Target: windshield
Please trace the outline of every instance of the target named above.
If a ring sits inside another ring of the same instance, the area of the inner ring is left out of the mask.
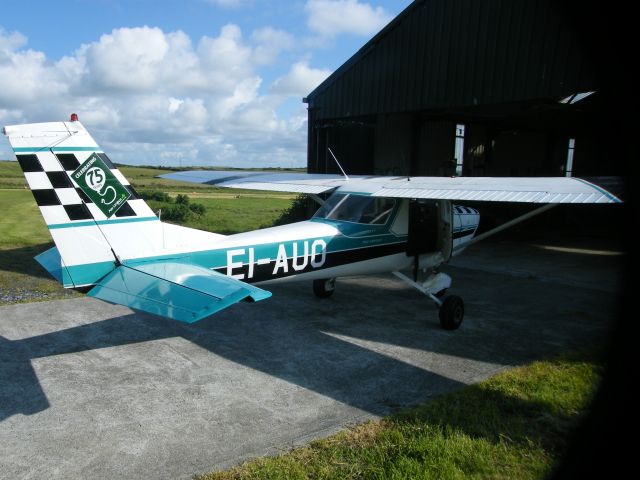
[[[335,194],[330,197],[316,213],[313,218],[323,218],[333,220],[338,220],[366,224],[385,224],[389,218],[395,205],[395,199],[389,198],[347,194]]]

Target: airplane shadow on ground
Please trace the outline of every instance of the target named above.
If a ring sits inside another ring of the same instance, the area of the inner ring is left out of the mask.
[[[213,319],[189,326],[144,314],[132,314],[78,326],[29,338],[12,341],[0,336],[0,421],[19,413],[27,415],[44,410],[50,406],[30,361],[40,358],[177,337],[181,337],[219,356],[374,414],[385,414],[397,407],[424,397],[425,392],[436,393],[460,387],[460,383],[390,357],[333,337],[302,321],[251,319],[217,321]]]
[[[10,249],[0,249],[0,270],[9,271],[47,279],[54,279],[34,258],[36,256],[52,247],[53,242]]]
[[[384,347],[397,347],[500,365],[516,365],[601,337],[606,328],[606,318],[581,316],[579,309],[597,308],[603,294],[585,289],[558,289],[556,285],[537,282],[525,278],[514,279],[495,274],[483,285],[473,284],[473,273],[458,269],[456,273],[464,291],[470,294],[466,324],[459,331],[447,332],[439,329],[436,309],[415,291],[404,289],[389,291],[389,279],[378,284],[375,277],[354,281],[341,281],[334,297],[325,301],[312,298],[306,288],[294,284],[273,286],[274,296],[264,303],[238,305],[193,325],[187,325],[142,313],[125,315],[18,340],[0,339],[0,421],[19,413],[29,415],[47,409],[50,405],[31,363],[34,359],[177,337],[181,337],[221,357],[376,415],[388,414],[397,407],[420,403],[433,396],[462,387],[464,383],[415,365],[388,354]],[[486,301],[498,286],[497,302]],[[530,298],[545,298],[545,302],[532,302]]]

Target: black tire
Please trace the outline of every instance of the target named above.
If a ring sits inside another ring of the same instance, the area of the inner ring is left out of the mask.
[[[313,291],[316,297],[321,298],[327,298],[331,296],[334,292],[335,288],[335,278],[331,278],[329,279],[321,279],[313,281]]]
[[[454,295],[452,295],[445,298],[444,301],[440,307],[439,312],[440,324],[443,329],[448,330],[455,330],[459,328],[464,318],[464,303],[461,297]]]

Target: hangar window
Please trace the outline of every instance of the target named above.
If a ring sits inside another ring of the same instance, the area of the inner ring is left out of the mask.
[[[386,223],[390,217],[395,205],[395,198],[376,197],[348,194],[333,194],[316,213],[313,218],[320,218],[367,224],[376,224],[381,225]]]
[[[573,161],[575,145],[575,138],[569,138],[567,158],[565,168],[565,177],[571,177],[573,173]]]
[[[463,124],[457,124],[456,127],[455,154],[456,165],[455,176],[462,176],[463,171],[464,153],[465,126],[464,124]]]

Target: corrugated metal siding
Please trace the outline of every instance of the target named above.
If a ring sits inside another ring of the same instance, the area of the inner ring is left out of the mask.
[[[552,98],[597,88],[593,71],[574,31],[554,0],[418,0],[406,10],[313,92],[308,97],[317,119],[353,117],[382,112],[396,112],[505,103],[533,99]]]

